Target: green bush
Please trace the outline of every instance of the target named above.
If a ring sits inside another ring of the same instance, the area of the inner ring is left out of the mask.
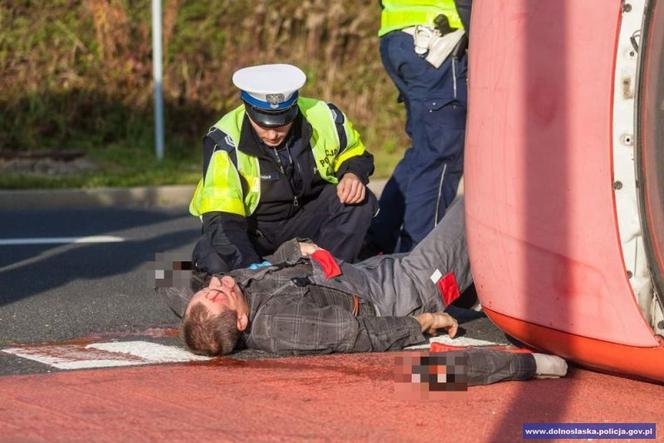
[[[200,162],[200,141],[207,128],[223,114],[238,104],[238,92],[231,83],[231,75],[238,68],[254,64],[281,62],[297,64],[307,73],[309,79],[301,94],[331,101],[343,109],[361,133],[367,145],[377,158],[378,174],[386,176],[408,142],[403,130],[404,117],[402,107],[396,103],[396,90],[382,68],[378,51],[379,8],[375,0],[345,0],[332,2],[321,0],[253,0],[195,1],[163,0],[164,89],[167,155],[183,164]],[[150,2],[125,0],[51,0],[46,8],[42,2],[11,0],[0,3],[0,81],[5,86],[0,91],[0,151],[30,151],[44,149],[82,149],[88,151],[118,149],[126,155],[147,158],[153,150],[153,125]]]

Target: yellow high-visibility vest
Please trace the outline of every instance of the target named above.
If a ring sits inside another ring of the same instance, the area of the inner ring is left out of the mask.
[[[245,115],[244,103],[224,116],[213,126],[227,135],[234,148],[236,165],[227,151],[223,149],[214,150],[205,177],[199,181],[189,207],[190,213],[196,217],[208,212],[220,211],[247,217],[254,212],[260,201],[260,168],[258,158],[245,153],[237,148]],[[366,149],[358,133],[347,118],[336,115],[324,101],[308,98],[300,97],[297,104],[304,117],[312,126],[311,144],[314,158],[321,178],[335,185],[339,181],[335,175],[343,162],[350,158],[362,155]],[[347,140],[346,146],[342,147],[337,130],[338,123],[342,126]],[[246,183],[246,192],[243,191],[242,180]]]
[[[456,5],[454,0],[382,0],[383,9],[381,15],[381,26],[378,35],[382,36],[392,31],[418,25],[426,25],[433,28],[435,26],[434,21],[438,15],[443,14],[447,16],[450,27],[454,29],[463,29],[464,27],[457,10]]]

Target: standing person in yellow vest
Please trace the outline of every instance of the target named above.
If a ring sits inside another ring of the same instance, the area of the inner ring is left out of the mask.
[[[426,236],[443,217],[447,207],[455,197],[462,174],[467,94],[466,76],[467,66],[466,50],[471,0],[381,0],[380,54],[386,71],[397,87],[400,101],[404,102],[407,112],[406,131],[411,140],[411,145],[387,182],[379,202],[380,212],[372,223],[363,255],[367,256],[379,252],[389,253],[409,251]]]
[[[203,176],[196,189],[190,205],[190,212],[203,220],[203,235],[194,249],[193,260],[196,269],[211,275],[242,267],[260,267],[269,265],[261,258],[274,252],[281,243],[294,237],[307,238],[346,261],[354,261],[358,253],[377,206],[376,198],[366,186],[374,168],[372,155],[367,151],[358,133],[344,114],[334,105],[323,101],[299,96],[299,89],[305,84],[306,76],[299,68],[284,63],[243,68],[233,74],[233,83],[241,92],[242,104],[224,116],[211,127],[203,142]]]

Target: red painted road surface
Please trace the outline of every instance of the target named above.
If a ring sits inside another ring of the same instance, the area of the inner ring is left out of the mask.
[[[358,354],[243,361],[223,359],[202,363],[66,372],[0,378],[0,442],[131,442],[154,441],[283,441],[306,440],[498,442],[521,441],[523,422],[656,422],[660,441],[664,432],[664,386],[575,369],[565,379],[499,383],[489,386],[471,387],[466,393],[442,394],[443,400],[416,401],[400,399],[395,392],[393,377],[395,354]]]

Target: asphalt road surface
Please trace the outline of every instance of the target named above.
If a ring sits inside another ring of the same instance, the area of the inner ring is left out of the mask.
[[[200,232],[200,222],[182,209],[102,209],[80,209],[5,211],[0,212],[0,340],[0,348],[33,343],[53,343],[89,337],[112,337],[120,339],[124,336],[142,335],[140,331],[175,328],[178,320],[164,303],[156,297],[153,287],[154,266],[156,253],[164,253],[173,259],[188,260],[194,243]],[[52,367],[0,352],[0,374],[9,374],[51,371]]]
[[[149,327],[173,325],[175,318],[164,304],[158,301],[151,287],[155,253],[164,252],[183,259],[189,259],[191,249],[200,229],[200,222],[182,210],[146,209],[97,209],[93,210],[68,210],[0,212],[0,345],[15,342],[57,341],[99,333],[129,331]],[[91,243],[71,243],[73,239],[104,236],[85,240]],[[7,244],[11,239],[17,244]],[[48,241],[61,243],[43,244]]]

